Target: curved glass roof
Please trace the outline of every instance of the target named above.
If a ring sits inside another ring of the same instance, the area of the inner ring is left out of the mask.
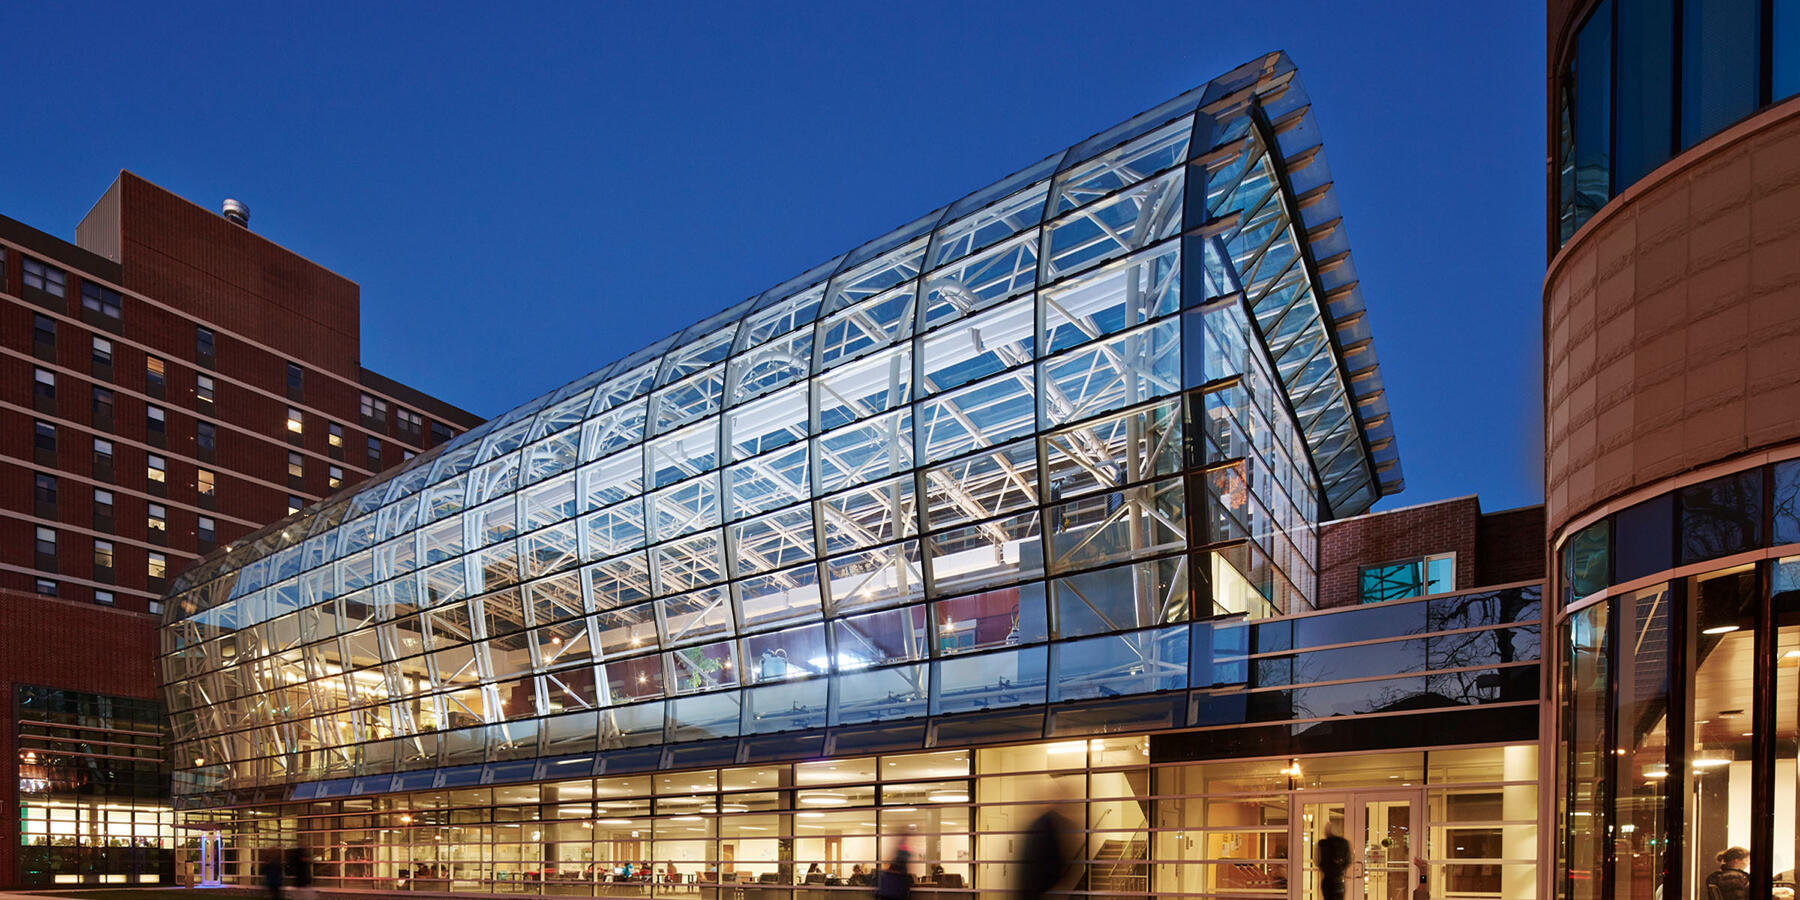
[[[536,480],[604,450],[599,443],[649,438],[726,408],[746,404],[816,372],[1006,295],[1101,259],[1132,222],[1108,221],[1103,209],[1080,227],[1056,230],[1071,244],[1046,247],[1041,260],[1030,238],[1040,224],[1128,184],[1134,171],[1179,163],[1187,148],[1192,115],[1253,105],[1274,141],[1267,149],[1280,167],[1243,166],[1233,190],[1262,186],[1266,201],[1254,209],[1225,208],[1244,199],[1214,181],[1207,203],[1226,213],[1206,226],[1212,234],[1229,233],[1242,284],[1303,427],[1331,516],[1354,516],[1403,486],[1395,440],[1354,265],[1309,102],[1285,53],[1274,52],[1238,68],[544,395],[531,400],[398,467],[344,491],[199,560],[174,581],[171,597],[226,573],[243,570],[233,593],[244,593],[305,561],[335,556],[323,540],[335,526],[417,493],[441,503],[460,491],[469,505],[495,493],[491,478]],[[916,314],[895,315],[910,299],[900,287],[923,272],[953,263],[966,286],[928,292]],[[613,410],[647,393],[651,395],[648,418]],[[501,456],[513,458],[504,475],[486,475]],[[192,605],[167,607],[170,621],[192,612]],[[1129,143],[1130,159],[1116,152]]]

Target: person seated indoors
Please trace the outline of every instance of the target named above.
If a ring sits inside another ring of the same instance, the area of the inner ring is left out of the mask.
[[[1709,894],[1716,896],[1718,900],[1748,900],[1750,885],[1748,872],[1750,855],[1748,850],[1740,846],[1732,846],[1715,855],[1720,867],[1708,876],[1705,883]]]
[[[853,886],[866,886],[870,884],[869,875],[862,864],[854,864],[847,883]]]

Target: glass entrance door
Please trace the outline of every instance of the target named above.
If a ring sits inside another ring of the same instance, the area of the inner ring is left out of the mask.
[[[1339,793],[1295,793],[1292,840],[1300,852],[1301,869],[1292,880],[1294,900],[1409,900],[1417,876],[1413,865],[1418,841],[1422,840],[1422,797],[1419,791],[1355,791]]]

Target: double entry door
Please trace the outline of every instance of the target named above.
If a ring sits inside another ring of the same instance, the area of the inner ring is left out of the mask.
[[[1293,814],[1290,819],[1290,846],[1297,848],[1298,870],[1290,873],[1291,896],[1296,900],[1325,900],[1339,895],[1327,891],[1327,874],[1321,867],[1321,850],[1343,862],[1344,900],[1409,900],[1420,875],[1412,861],[1424,857],[1423,798],[1418,790],[1382,790],[1376,791],[1321,792],[1303,791],[1293,794]],[[1320,844],[1331,834],[1342,838],[1348,846],[1339,845],[1336,852]]]

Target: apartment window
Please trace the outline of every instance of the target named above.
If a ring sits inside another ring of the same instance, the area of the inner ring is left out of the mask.
[[[110,490],[100,489],[95,489],[93,493],[93,515],[94,529],[109,532],[114,531],[114,494]]]
[[[146,424],[147,440],[152,444],[159,447],[166,446],[166,414],[163,408],[149,404],[146,408]],[[98,396],[95,403],[98,404]]]
[[[295,485],[304,479],[304,459],[301,453],[289,451],[288,455],[287,470],[290,485]]]
[[[1451,553],[1424,556],[1361,569],[1360,594],[1362,603],[1374,603],[1447,592],[1455,589],[1455,555]]]
[[[115,400],[113,391],[105,388],[95,387],[93,391],[91,409],[91,424],[95,429],[111,430],[113,425],[114,405]],[[158,426],[153,423],[150,427],[154,431]]]
[[[160,617],[163,613],[164,605],[162,601],[158,600],[149,600],[147,603],[147,611],[150,615]]]
[[[93,547],[93,576],[97,581],[110,582],[114,579],[115,550],[113,542],[105,540],[95,540]]]
[[[212,414],[214,410],[215,396],[215,383],[212,377],[202,374],[196,376],[196,407],[198,411],[208,414]]]
[[[364,426],[380,431],[386,431],[387,404],[385,400],[373,396],[367,393],[362,393],[360,400],[360,411]]]
[[[367,441],[366,454],[367,468],[377,471],[381,469],[381,457],[382,453],[381,442],[377,437],[369,437]]]
[[[57,532],[52,528],[40,526],[35,529],[35,536],[36,568],[51,571],[57,571]]]
[[[55,297],[61,298],[65,296],[66,282],[66,272],[37,260],[27,257],[23,259],[22,271],[24,288],[40,291]]]
[[[196,470],[196,488],[201,504],[210,508],[216,505],[216,474],[211,470],[201,468]]]
[[[304,389],[305,373],[301,366],[290,361],[286,366],[286,387],[288,399],[299,401],[304,400]]]
[[[197,454],[200,458],[210,461],[214,459],[217,449],[216,426],[209,422],[196,422],[196,440]]]
[[[41,314],[34,314],[33,325],[33,352],[37,358],[47,361],[55,361],[56,352],[56,322],[49,317]]]
[[[55,412],[56,388],[56,379],[54,373],[41,367],[34,370],[34,405],[39,411],[50,412]]]
[[[166,554],[153,551],[148,553],[146,572],[152,589],[160,591],[163,587],[163,581],[166,577],[168,568]]]
[[[96,590],[94,593],[94,603],[101,605],[111,606],[115,605],[115,597],[114,592],[107,590]]]
[[[35,589],[37,593],[46,596],[54,597],[58,596],[59,586],[57,582],[50,579],[39,578],[35,580]]]
[[[305,503],[301,497],[294,495],[289,495],[287,501],[287,514],[292,515],[304,509]]]
[[[298,442],[297,439],[303,435],[304,429],[304,415],[302,411],[290,406],[287,410],[286,428],[290,441]]]
[[[146,477],[146,482],[149,489],[159,494],[166,492],[166,462],[164,458],[153,453],[147,456]]]
[[[328,422],[327,429],[327,437],[328,451],[332,458],[341,460],[344,458],[345,436],[343,426],[334,422]]]
[[[39,464],[50,465],[55,465],[57,460],[57,432],[54,424],[37,419],[34,423],[34,456]]]
[[[408,409],[397,407],[395,413],[398,429],[402,436],[407,438],[416,444],[422,437],[423,419],[419,414]]]
[[[196,326],[196,362],[209,368],[214,366],[216,355],[216,340],[215,333],[209,328],[202,326]]]
[[[146,392],[150,395],[160,399],[164,397],[166,392],[166,365],[163,359],[153,356],[146,356]]]
[[[164,505],[156,503],[148,503],[147,508],[146,524],[148,539],[153,542],[160,544],[166,543],[167,531],[167,511]]]
[[[82,307],[84,311],[84,318],[91,320],[96,317],[116,324],[122,317],[122,298],[119,293],[96,284],[84,282],[82,286]]]
[[[335,465],[330,465],[328,468],[328,489],[335,490],[342,487],[344,482],[344,471],[342,467]]]
[[[408,449],[402,449],[402,461],[404,462],[412,460],[417,454],[415,451]]]
[[[110,380],[112,376],[113,362],[113,346],[111,341],[100,337],[94,337],[92,341],[91,360],[91,372],[95,377]]]
[[[35,514],[40,517],[53,519],[57,518],[57,505],[58,483],[56,476],[45,473],[34,473],[34,494]]]
[[[450,427],[440,422],[433,421],[430,425],[431,446],[435,446],[444,443],[452,439],[454,434]]]
[[[97,438],[93,442],[92,469],[92,477],[98,480],[109,481],[113,480],[114,452],[112,442]]]
[[[216,521],[212,517],[204,516],[198,516],[196,522],[196,538],[199,552],[209,552],[216,544]]]

